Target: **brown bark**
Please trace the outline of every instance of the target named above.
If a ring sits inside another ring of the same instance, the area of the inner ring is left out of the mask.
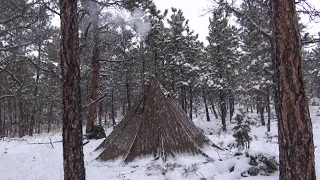
[[[92,24],[93,30],[92,28],[93,33],[93,37],[94,43],[91,60],[92,69],[91,86],[91,92],[90,97],[91,101],[94,101],[98,99],[99,87],[100,69],[99,56],[100,58],[99,37],[99,26],[98,28],[99,14],[97,4],[94,2],[89,2],[90,4],[90,16],[94,16],[91,18],[93,19]],[[89,120],[87,121],[86,132],[87,133],[89,133],[94,123],[97,118],[99,103],[93,103],[89,108]]]
[[[79,60],[78,52],[79,48],[79,40],[78,29],[79,31],[78,21],[77,0],[59,0],[60,9],[61,31],[60,54],[62,75],[63,91],[63,140],[64,180],[85,180],[85,171],[83,157],[83,145],[82,141],[83,137],[82,132],[81,107],[80,75]]]
[[[273,18],[275,31],[276,45],[276,58],[280,65],[279,67],[280,73],[280,98],[281,116],[278,127],[279,139],[280,179],[284,180],[316,180],[314,157],[314,148],[312,126],[307,99],[304,88],[301,65],[301,48],[302,48],[299,29],[297,13],[296,14],[295,0],[273,0],[272,2]]]

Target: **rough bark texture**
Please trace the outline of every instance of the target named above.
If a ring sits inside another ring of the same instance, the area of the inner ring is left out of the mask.
[[[92,25],[93,29],[92,30],[94,43],[91,60],[92,69],[91,82],[91,92],[90,97],[91,101],[95,101],[98,99],[99,89],[100,68],[99,57],[100,57],[99,38],[99,29],[98,25],[99,17],[97,4],[94,2],[89,2],[90,4],[91,9],[90,16],[92,16],[93,22],[92,20]],[[94,123],[97,118],[99,103],[97,102],[92,104],[91,104],[89,108],[89,120],[87,121],[86,132],[87,133],[89,133],[94,124]]]
[[[79,41],[78,32],[78,23],[77,0],[60,0],[61,35],[60,52],[62,74],[63,92],[63,143],[64,177],[65,180],[85,180],[85,171],[83,157],[82,134],[81,107],[80,80],[80,74],[78,52]]]
[[[301,65],[301,42],[297,16],[295,8],[295,0],[273,0],[272,3],[274,25],[275,29],[277,60],[279,63],[281,92],[280,96],[281,104],[281,117],[279,120],[278,130],[279,134],[280,168],[280,179],[285,180],[316,180],[314,157],[314,148],[312,126],[307,99],[304,88]]]
[[[163,158],[164,160],[169,156],[174,156],[181,153],[200,154],[205,155],[202,150],[203,147],[208,146],[219,147],[215,145],[204,135],[197,128],[192,122],[184,110],[180,108],[163,87],[154,79],[150,84],[146,90],[141,96],[136,104],[130,108],[122,121],[121,121],[107,138],[97,149],[105,149],[99,156],[98,159],[103,160],[111,160],[122,156],[125,162],[131,162],[134,158],[145,155],[152,155],[156,158]]]

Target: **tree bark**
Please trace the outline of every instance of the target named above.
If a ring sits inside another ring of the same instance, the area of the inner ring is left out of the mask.
[[[224,90],[219,90],[220,106],[221,113],[222,127],[223,131],[226,131],[226,119],[227,113],[226,100],[226,96]]]
[[[113,126],[117,125],[116,124],[115,119],[115,115],[114,100],[114,91],[112,88],[111,95],[111,117]]]
[[[218,114],[216,110],[215,111],[215,107],[213,99],[211,95],[209,95],[209,100],[212,107],[212,110],[214,114],[216,120],[217,118],[218,120]]]
[[[206,91],[204,87],[203,93],[203,97],[205,106],[206,116],[206,120],[209,121],[210,121],[210,119],[208,107],[206,98],[207,94],[206,96]]]
[[[91,90],[90,97],[91,101],[94,101],[98,99],[99,89],[100,68],[99,57],[100,57],[99,36],[99,23],[98,25],[99,19],[99,13],[97,5],[95,2],[89,2],[90,8],[89,13],[90,11],[90,16],[92,16],[92,29],[94,45],[93,48],[91,60],[92,69],[91,84]],[[87,121],[86,132],[87,133],[89,133],[97,118],[99,103],[97,102],[92,104],[91,104],[89,108],[89,120]]]
[[[301,51],[302,46],[295,4],[295,0],[272,0],[273,19],[275,31],[276,43],[276,59],[279,63],[280,77],[280,97],[281,117],[278,125],[279,141],[280,177],[281,180],[315,180],[316,178],[314,158],[315,159],[312,127],[307,98],[305,93],[302,75],[301,60],[302,60]]]
[[[231,91],[230,89],[229,92],[229,109],[230,121],[231,123],[234,112],[234,96]]]
[[[193,106],[193,95],[192,86],[193,85],[189,84],[189,95],[190,93],[189,100],[189,116],[192,121],[193,116],[192,118]]]
[[[270,132],[271,120],[271,115],[270,100],[269,88],[267,85],[266,93],[267,91],[266,96],[266,110],[268,115],[267,126],[267,131]]]
[[[21,97],[18,100],[18,110],[19,108],[18,115],[18,134],[19,138],[22,138],[24,135],[24,125],[23,118],[24,120],[23,115],[23,103]]]
[[[81,108],[80,72],[78,51],[79,49],[79,37],[78,33],[79,29],[78,19],[77,0],[59,0],[60,9],[61,31],[60,54],[62,75],[63,91],[63,140],[64,180],[85,180],[85,170],[83,158],[83,145],[82,141],[83,137],[82,131]]]

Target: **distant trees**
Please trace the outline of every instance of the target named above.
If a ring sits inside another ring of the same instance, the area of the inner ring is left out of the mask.
[[[222,9],[215,9],[213,12],[213,16],[210,20],[209,31],[209,35],[207,38],[209,44],[206,50],[207,50],[209,56],[208,61],[210,64],[211,71],[209,76],[211,80],[214,84],[212,88],[218,93],[219,105],[221,116],[222,124],[222,128],[225,132],[226,130],[227,106],[229,106],[229,112],[230,122],[233,115],[234,109],[235,90],[237,87],[236,82],[239,77],[239,67],[240,61],[239,57],[240,53],[238,50],[239,46],[238,31],[235,26],[230,26],[228,23],[228,18],[229,14]]]

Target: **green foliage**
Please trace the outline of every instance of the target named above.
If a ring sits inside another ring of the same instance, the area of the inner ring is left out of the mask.
[[[248,121],[244,121],[244,116],[239,114],[237,114],[235,120],[236,118],[237,124],[233,129],[234,132],[233,137],[235,137],[237,145],[238,148],[241,149],[245,148],[248,149],[250,148],[250,142],[252,141],[252,137],[249,134],[251,131],[250,125],[249,125]]]

